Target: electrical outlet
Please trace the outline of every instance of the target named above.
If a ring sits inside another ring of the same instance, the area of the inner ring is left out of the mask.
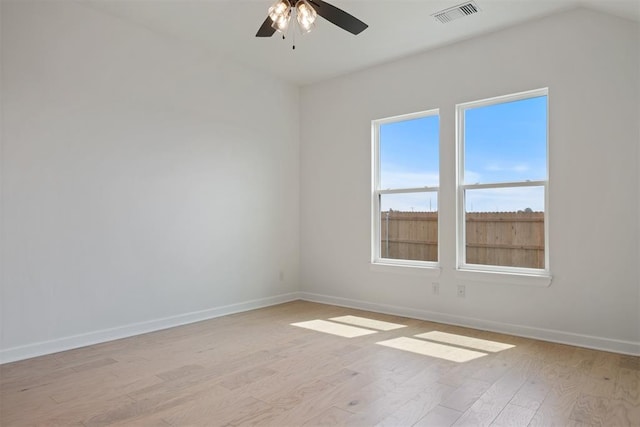
[[[465,285],[458,285],[457,288],[457,296],[461,298],[465,298],[466,294],[466,289]]]
[[[439,295],[439,283],[437,282],[432,282],[432,293],[435,295]]]

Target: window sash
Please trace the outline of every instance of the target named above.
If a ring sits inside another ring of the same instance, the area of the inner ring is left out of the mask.
[[[377,190],[374,192],[376,201],[375,205],[376,213],[374,216],[374,225],[375,229],[374,238],[373,262],[377,263],[420,266],[437,266],[440,258],[440,245],[438,237],[438,254],[436,261],[429,261],[394,258],[383,257],[382,238],[382,222],[383,218],[381,208],[381,199],[384,194],[408,194],[425,193],[423,194],[435,193],[439,198],[439,187],[426,187],[424,188],[415,188],[384,190]],[[440,227],[438,220],[438,236]]]
[[[439,116],[439,109],[431,110],[396,116],[375,120],[372,123],[372,156],[371,160],[372,172],[372,197],[371,234],[372,238],[371,247],[371,262],[374,264],[390,264],[402,266],[425,267],[437,267],[440,262],[382,258],[381,238],[382,234],[381,225],[381,196],[385,194],[399,194],[436,192],[439,199],[439,186],[435,187],[402,188],[384,189],[381,188],[380,130],[381,125],[432,116]],[[440,259],[440,243],[438,237],[438,260]],[[440,235],[440,222],[438,222],[438,236]]]
[[[548,118],[548,88],[534,90],[470,102],[456,105],[457,169],[457,219],[456,223],[457,263],[457,270],[503,273],[544,276],[550,275],[549,258],[549,219],[548,199],[549,147],[548,128],[549,122],[547,118],[546,162],[546,179],[542,180],[504,182],[465,183],[464,177],[465,163],[465,124],[464,119],[466,110],[543,96],[547,96],[547,116]],[[478,189],[528,187],[544,187],[544,269],[505,266],[470,264],[466,263],[466,212],[465,195],[467,190]]]
[[[477,184],[460,186],[459,200],[458,241],[458,270],[473,270],[491,272],[498,272],[531,275],[549,274],[548,227],[548,214],[547,209],[548,187],[546,181],[528,181],[522,182],[492,184]],[[542,187],[544,194],[544,257],[544,269],[510,266],[506,266],[487,264],[476,264],[467,262],[467,240],[466,235],[467,221],[466,202],[466,190],[504,188],[504,189],[517,188],[525,188],[528,187]]]
[[[410,193],[433,192],[438,192],[439,187],[428,187],[424,186],[426,187],[410,188],[389,189],[381,190],[375,190],[379,194],[399,194]]]
[[[543,180],[539,180],[535,181],[522,181],[504,182],[496,183],[474,184],[463,184],[458,187],[464,190],[471,189],[481,189],[504,188],[531,187],[535,187],[546,186],[547,181]]]

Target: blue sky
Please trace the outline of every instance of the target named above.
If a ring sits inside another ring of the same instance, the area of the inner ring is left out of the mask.
[[[517,101],[469,109],[465,113],[465,182],[470,184],[530,180],[544,180],[546,176],[546,162],[547,96],[543,96]],[[380,125],[381,189],[439,186],[439,119],[436,115]],[[467,192],[467,211],[485,212],[492,211],[515,211],[530,208],[537,211],[544,210],[544,194],[541,186],[528,188],[471,190]],[[425,211],[437,210],[437,193],[383,195],[382,209]]]
[[[381,189],[395,188],[413,188],[439,185],[439,116],[429,116],[420,118],[381,125],[380,132]],[[427,193],[397,194],[382,195],[382,210],[388,209],[410,211],[437,211],[437,191]]]

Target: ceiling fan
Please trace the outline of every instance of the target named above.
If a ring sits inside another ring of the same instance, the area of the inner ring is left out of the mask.
[[[368,25],[346,12],[322,0],[277,0],[275,4],[268,10],[268,15],[256,34],[256,37],[270,37],[277,31],[285,34],[288,27],[293,12],[295,11],[296,18],[300,29],[303,33],[307,33],[313,29],[315,21],[318,15],[339,27],[355,35],[359,34],[366,29]]]

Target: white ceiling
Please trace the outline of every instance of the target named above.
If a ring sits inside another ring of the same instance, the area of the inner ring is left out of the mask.
[[[592,8],[640,22],[640,0],[475,0],[481,12],[443,25],[430,15],[445,8],[460,4],[464,0],[328,0],[332,4],[366,22],[370,27],[357,37],[322,19],[318,20],[315,30],[304,36],[296,35],[296,49],[292,51],[292,39],[282,40],[277,34],[270,38],[256,38],[255,33],[264,20],[273,0],[80,0],[93,7],[144,26],[154,31],[163,33],[230,57],[239,62],[275,75],[296,84],[308,84],[492,31],[528,20],[581,6]]]

